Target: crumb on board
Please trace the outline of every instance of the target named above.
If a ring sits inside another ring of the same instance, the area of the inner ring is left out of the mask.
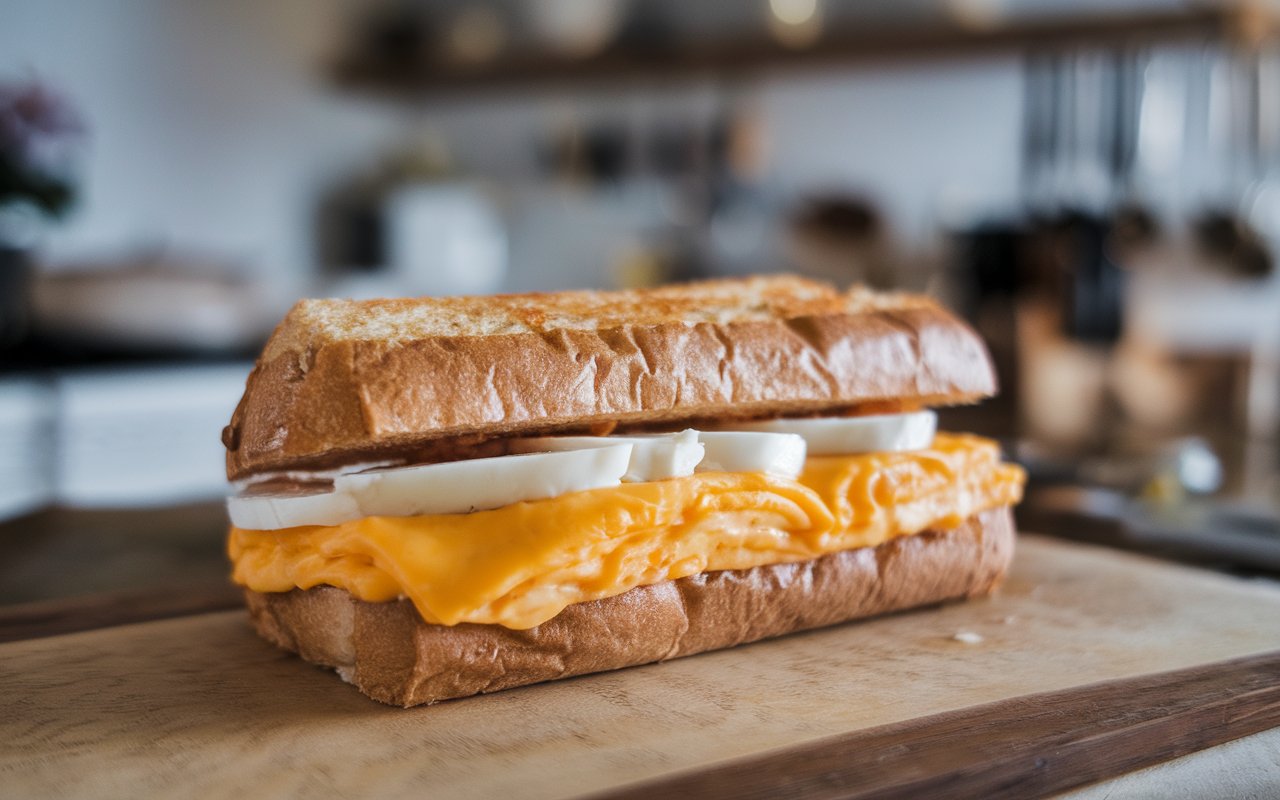
[[[952,638],[956,641],[966,644],[978,644],[984,641],[984,637],[976,633],[968,631],[961,631],[954,634]]]

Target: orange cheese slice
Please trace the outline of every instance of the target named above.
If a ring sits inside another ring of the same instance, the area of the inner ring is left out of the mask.
[[[712,571],[806,560],[837,551],[879,544],[893,537],[955,526],[979,511],[1018,502],[1025,478],[1021,468],[1000,462],[997,444],[972,435],[939,434],[929,450],[810,458],[798,481],[753,473],[698,473],[688,477],[591,490],[474,513],[409,517],[370,517],[334,526],[307,526],[274,531],[231,530],[228,547],[237,583],[263,593],[332,584],[372,603],[408,597],[426,622],[450,625],[468,621],[524,629],[545,622],[569,605],[616,595],[635,587]]]

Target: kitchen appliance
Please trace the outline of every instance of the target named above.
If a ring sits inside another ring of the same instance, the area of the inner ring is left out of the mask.
[[[383,277],[402,289],[405,294],[444,296],[492,293],[500,289],[507,272],[508,256],[505,226],[494,204],[478,186],[471,183],[407,183],[390,191],[384,202],[387,270]]]

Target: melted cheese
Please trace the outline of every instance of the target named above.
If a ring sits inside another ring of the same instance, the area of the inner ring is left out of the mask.
[[[366,601],[379,602],[407,596],[427,622],[451,625],[467,621],[523,629],[545,622],[569,605],[616,595],[635,587],[712,571],[806,560],[837,551],[880,544],[891,537],[956,526],[978,511],[1018,502],[1025,477],[1020,467],[1001,463],[996,443],[970,435],[939,434],[928,450],[810,458],[797,481],[753,473],[698,473],[689,477],[591,490],[474,513],[409,517],[370,517],[334,526],[306,526],[274,531],[231,530],[228,547],[237,583],[259,592],[281,592],[320,585],[335,585]]]

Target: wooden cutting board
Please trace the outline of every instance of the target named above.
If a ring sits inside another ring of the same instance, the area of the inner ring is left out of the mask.
[[[0,645],[0,796],[248,797],[289,795],[503,797],[559,797],[615,792],[640,796],[848,796],[874,790],[886,795],[1044,795],[1280,725],[1280,589],[1118,553],[1024,535],[1012,577],[997,597],[858,623],[675,661],[407,710],[376,705],[337,679],[259,641],[240,612],[222,612]]]

